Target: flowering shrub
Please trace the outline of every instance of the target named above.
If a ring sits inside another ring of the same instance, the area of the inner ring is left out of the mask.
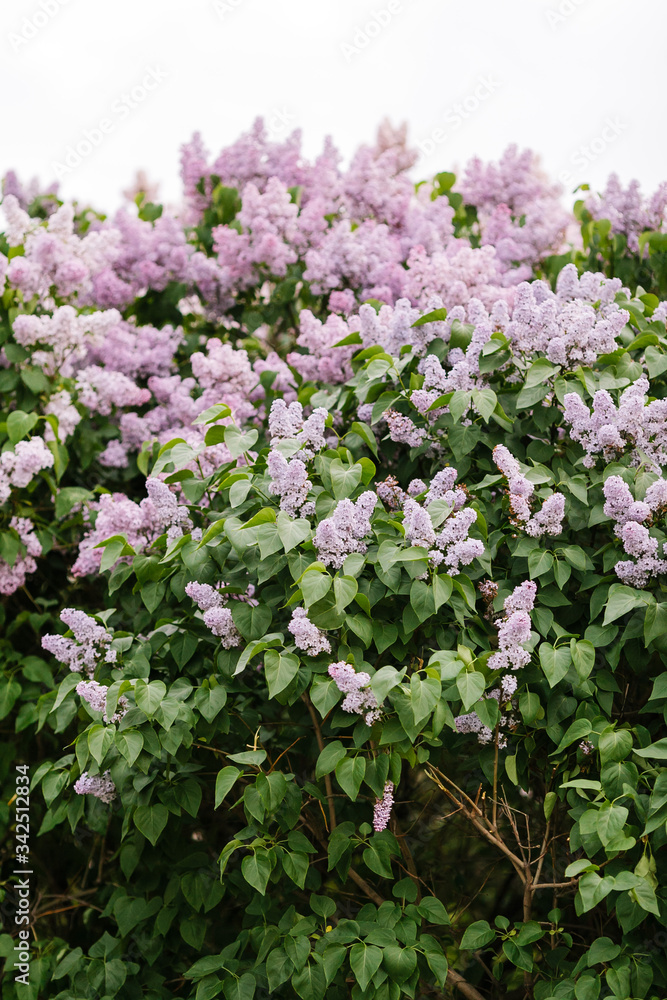
[[[404,133],[385,126],[343,173],[331,143],[312,165],[301,156],[297,137],[271,144],[259,123],[211,165],[198,137],[183,150],[184,204],[171,214],[140,193],[113,221],[4,179],[6,229],[0,248],[1,529],[3,781],[10,788],[15,762],[29,763],[32,793],[32,956],[22,980],[13,978],[15,876],[4,883],[3,998],[335,998],[464,997],[659,998],[665,994],[667,791],[665,716],[667,481],[667,315],[660,258],[665,201],[660,192],[648,203],[616,183],[576,207],[582,237],[532,155],[510,148],[498,164],[471,163],[460,180],[446,172],[414,188]],[[13,805],[0,812],[5,859],[16,850]]]

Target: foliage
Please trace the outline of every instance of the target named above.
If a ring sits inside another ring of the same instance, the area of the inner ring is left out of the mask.
[[[256,194],[202,164],[189,175],[188,267],[160,261],[125,303],[110,304],[87,256],[91,289],[67,296],[56,279],[30,296],[11,270],[2,301],[5,506],[0,556],[5,565],[2,708],[3,861],[12,866],[17,836],[12,797],[16,763],[30,764],[33,886],[31,984],[16,984],[7,962],[3,998],[337,998],[396,1000],[401,996],[663,997],[667,985],[664,847],[667,837],[665,572],[667,340],[659,262],[660,232],[640,236],[636,252],[580,206],[581,247],[543,240],[531,214],[544,190],[494,217],[473,168],[464,183],[440,173],[423,204],[447,207],[452,228],[442,247],[427,250],[430,281],[463,248],[472,255],[465,296],[450,278],[420,295],[371,297],[367,275],[327,291],[312,287],[306,250],[279,268],[298,238],[283,228],[272,271],[261,259],[222,294],[232,256],[218,248],[252,230],[237,220]],[[370,202],[398,241],[408,215],[389,223],[405,174],[393,162]],[[68,313],[50,340],[29,342],[18,316],[49,317],[73,303],[80,329]],[[499,258],[506,254],[509,224],[518,255],[483,288],[478,278],[495,225]],[[12,956],[16,897],[9,876],[4,885],[2,954]],[[164,248],[163,213],[138,195],[139,221],[149,226],[153,250]],[[4,247],[13,261],[26,255],[46,272],[46,249],[31,255],[29,240]],[[18,445],[38,436],[53,460],[21,458]],[[348,174],[347,213],[363,227],[368,219]],[[283,181],[303,229],[313,226],[290,176]],[[11,518],[29,518],[42,549],[31,557],[26,526]],[[512,275],[524,268],[551,281],[520,285]],[[53,217],[40,201],[31,218],[43,231]],[[79,240],[93,217],[83,211],[73,223]],[[199,282],[208,266],[222,269],[206,291]],[[107,390],[92,366],[115,375]],[[115,257],[115,279],[133,281]],[[125,462],[109,462],[120,441]],[[348,308],[331,306],[346,291]]]

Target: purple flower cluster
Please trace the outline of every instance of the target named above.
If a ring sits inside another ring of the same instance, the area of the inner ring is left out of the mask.
[[[667,547],[649,534],[648,528],[642,523],[664,513],[667,508],[667,481],[660,479],[653,483],[646,492],[644,501],[635,501],[629,488],[620,476],[612,475],[607,478],[603,487],[605,498],[604,513],[615,521],[615,532],[623,544],[625,553],[634,558],[616,563],[615,570],[619,578],[626,584],[640,589],[646,586],[649,580],[659,574],[667,572]]]
[[[90,776],[85,770],[74,784],[74,790],[79,794],[91,794],[106,804],[111,804],[116,797],[116,788],[114,783],[110,776],[110,772],[106,770],[103,775]]]
[[[531,622],[529,612],[533,609],[537,586],[533,581],[524,581],[504,600],[504,615],[498,627],[499,650],[489,658],[488,665],[491,670],[516,670],[527,665],[530,661],[530,653],[522,647],[529,641],[531,633]]]
[[[42,437],[32,437],[26,440],[18,441],[13,450],[4,451],[0,456],[0,504],[4,503],[9,498],[12,487],[24,487],[28,485],[36,474],[43,470],[54,467],[54,457]]]
[[[316,656],[323,652],[330,653],[331,647],[326,635],[310,621],[304,608],[295,608],[288,626],[289,630],[294,637],[296,647],[310,656]]]
[[[203,613],[203,620],[213,635],[221,639],[222,647],[227,649],[241,645],[242,637],[235,626],[231,612],[224,604],[224,596],[209,585],[196,582],[186,584],[185,590],[188,595],[198,606]]]
[[[385,784],[382,797],[377,799],[374,806],[373,827],[376,833],[380,832],[386,829],[388,825],[394,800],[394,792],[395,788],[393,782],[387,781]]]
[[[667,463],[667,400],[656,399],[647,404],[649,382],[643,375],[620,394],[617,407],[608,391],[603,389],[595,392],[591,411],[577,393],[567,393],[564,398],[564,417],[569,426],[572,440],[579,442],[585,450],[584,465],[589,468],[594,467],[596,455],[601,454],[606,462],[616,460],[631,446],[632,464],[639,465],[646,457],[658,473]]]
[[[367,548],[363,540],[371,533],[370,517],[376,505],[377,497],[374,492],[366,491],[354,502],[348,499],[339,501],[331,517],[322,520],[317,526],[314,541],[320,560],[326,565],[339,569],[347,556],[354,552],[365,553]]]
[[[538,537],[543,534],[555,536],[561,533],[564,514],[565,498],[561,493],[554,493],[545,500],[540,510],[533,517],[530,504],[534,494],[534,486],[521,472],[519,463],[504,445],[497,445],[493,451],[494,462],[507,480],[510,515],[514,523],[522,526],[526,533],[532,537]]]
[[[114,663],[117,657],[116,651],[109,648],[112,637],[103,626],[98,625],[93,619],[82,611],[68,608],[61,612],[60,617],[73,634],[73,638],[55,634],[44,634],[41,643],[42,647],[53,654],[58,661],[67,665],[71,671],[78,672],[85,671],[89,678],[93,677],[95,669],[99,662]]]
[[[17,532],[21,545],[25,551],[17,554],[14,563],[10,566],[5,560],[0,558],[0,594],[10,595],[25,584],[26,576],[34,572],[37,567],[36,558],[42,554],[42,545],[34,531],[34,527],[31,521],[26,518],[13,517],[10,521],[10,528]]]
[[[106,713],[106,702],[108,690],[107,686],[101,684],[94,680],[80,681],[76,687],[76,691],[90,706],[93,710],[103,714],[104,723],[115,723],[120,721],[125,714],[128,708],[128,702],[126,696],[121,696],[118,701],[118,705],[116,711],[109,720]]]
[[[364,720],[369,727],[381,717],[381,709],[378,705],[376,697],[370,688],[370,675],[364,671],[357,672],[352,665],[342,661],[338,661],[329,665],[328,672],[335,682],[339,690],[346,695],[342,705],[344,711],[364,716]]]

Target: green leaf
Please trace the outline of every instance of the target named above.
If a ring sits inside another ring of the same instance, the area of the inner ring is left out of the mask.
[[[228,765],[220,770],[216,778],[215,789],[215,808],[218,808],[241,774],[240,770],[232,765]]]
[[[569,646],[562,646],[555,648],[549,643],[544,642],[540,645],[539,652],[540,662],[544,673],[549,683],[550,687],[554,687],[567,673],[571,663],[571,655]]]
[[[134,813],[134,822],[139,832],[148,839],[154,847],[166,826],[169,814],[168,809],[162,804],[139,806]]]
[[[143,735],[140,732],[132,730],[127,730],[115,733],[115,745],[127,762],[130,767],[132,767],[143,747],[144,741]]]
[[[647,608],[644,623],[644,635],[645,645],[648,647],[653,640],[667,634],[667,603],[651,604]]]
[[[279,694],[287,688],[299,671],[299,660],[297,655],[268,650],[264,659],[264,670],[267,681],[270,697],[272,698]]]
[[[475,672],[468,672],[457,675],[456,683],[462,702],[464,711],[467,712],[472,705],[481,698],[485,688],[485,678],[481,673]]]
[[[307,855],[299,852],[286,852],[282,858],[283,869],[290,879],[296,883],[300,888],[304,888],[309,866],[309,860]]]
[[[338,763],[346,757],[346,749],[338,739],[326,745],[319,755],[316,765],[316,778],[318,779],[334,770]]]
[[[229,606],[234,623],[236,627],[246,641],[262,639],[266,634],[271,624],[272,616],[270,608],[264,602],[254,606],[242,601],[231,601]]]
[[[254,996],[256,988],[256,979],[253,974],[246,972],[239,977],[231,980],[227,980],[224,987],[224,992],[225,1000],[251,1000]]]
[[[485,920],[479,920],[467,927],[461,942],[461,950],[475,950],[483,948],[496,938],[496,933]]]
[[[569,726],[559,743],[557,748],[552,755],[556,754],[574,742],[582,739],[590,733],[592,728],[591,723],[586,719],[577,719]]]
[[[646,594],[621,584],[613,584],[610,588],[607,599],[603,625],[607,625],[637,607],[649,604]]]
[[[265,894],[269,878],[273,867],[268,854],[265,850],[257,849],[254,853],[244,858],[241,865],[241,871],[246,882],[258,891],[261,895]]]
[[[142,679],[138,679],[134,687],[135,699],[137,705],[150,719],[166,696],[166,686],[162,681],[158,680],[152,681],[148,683]]]
[[[333,581],[331,576],[326,572],[309,569],[302,576],[299,583],[306,608],[320,600],[327,594],[331,587]]]
[[[368,946],[362,943],[358,943],[351,946],[349,959],[351,968],[361,989],[365,991],[368,987],[373,977],[379,968],[383,957],[383,951],[379,948],[372,946]]]
[[[12,444],[15,444],[27,435],[37,422],[38,418],[37,413],[27,413],[21,410],[15,410],[8,415],[6,423],[9,439]]]
[[[327,987],[325,976],[321,965],[312,960],[293,975],[291,979],[292,986],[299,997],[303,1000],[324,1000],[324,998]]]
[[[447,912],[442,902],[436,896],[425,896],[418,906],[419,912],[429,923],[449,926],[451,922]]]
[[[309,522],[305,519],[292,519],[284,511],[280,511],[277,516],[276,522],[279,536],[285,552],[289,552],[307,539],[311,538],[311,527]]]
[[[357,594],[358,586],[356,579],[346,576],[337,575],[333,580],[336,608],[340,613],[347,607]]]
[[[356,801],[365,772],[366,760],[363,756],[359,755],[353,758],[343,757],[335,767],[336,778],[342,789],[352,801]]]
[[[574,666],[581,681],[585,680],[590,674],[593,668],[595,661],[595,648],[593,644],[586,640],[577,641],[572,639],[570,643],[570,653]]]
[[[528,556],[528,566],[530,578],[534,579],[544,575],[552,569],[554,558],[552,553],[548,550],[537,548],[531,551]]]
[[[655,759],[667,759],[667,738],[663,738],[645,748],[635,748],[634,753],[642,758]]]
[[[383,963],[389,974],[392,981],[400,986],[407,981],[415,970],[417,965],[417,953],[411,948],[403,948],[399,946],[390,946],[383,949]]]
[[[447,315],[447,310],[444,308],[438,308],[427,313],[422,316],[413,323],[411,327],[418,327],[428,323],[445,320]]]

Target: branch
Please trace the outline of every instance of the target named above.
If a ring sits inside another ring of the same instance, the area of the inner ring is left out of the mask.
[[[320,753],[324,750],[324,742],[317,714],[308,694],[304,693],[301,698],[305,703],[309,711],[315,732]],[[330,774],[326,774],[324,778],[328,804],[330,832],[337,826],[333,790]]]

